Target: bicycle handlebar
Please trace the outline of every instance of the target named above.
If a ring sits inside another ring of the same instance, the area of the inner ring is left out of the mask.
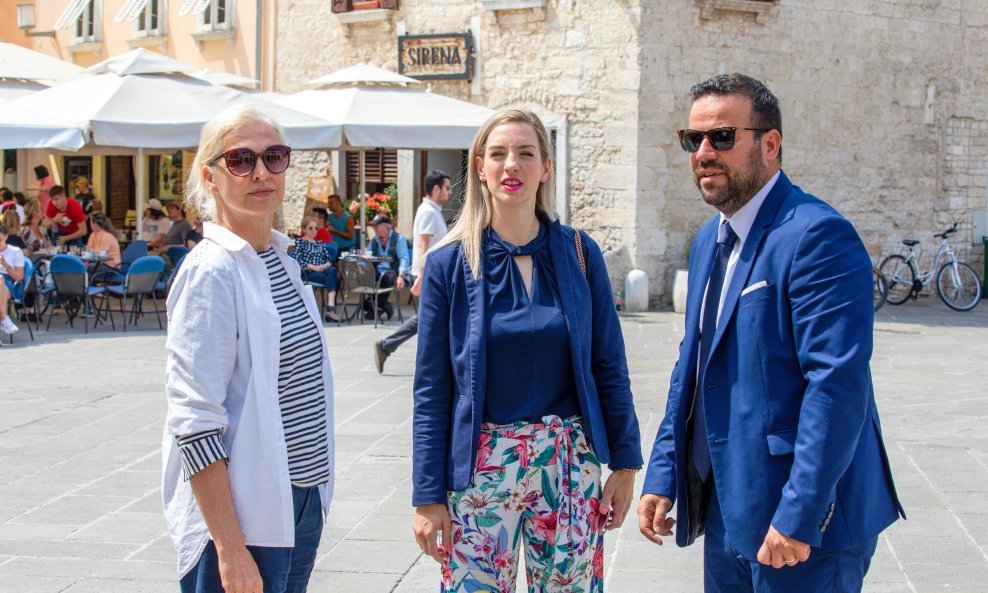
[[[935,238],[941,238],[946,239],[948,235],[958,232],[958,224],[959,223],[955,222],[952,227],[939,234],[934,235]]]

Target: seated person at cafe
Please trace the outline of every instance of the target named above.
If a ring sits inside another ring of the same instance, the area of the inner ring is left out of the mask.
[[[370,244],[371,254],[376,257],[387,257],[391,261],[381,262],[376,267],[376,273],[378,280],[388,271],[393,270],[397,271],[396,277],[389,275],[381,282],[381,288],[392,287],[391,278],[395,278],[394,283],[395,289],[399,290],[405,286],[405,274],[409,273],[410,265],[408,243],[404,236],[392,229],[390,217],[385,214],[378,214],[372,220],[370,224],[374,227],[375,235]],[[393,309],[390,299],[390,293],[385,293],[377,296],[377,307],[379,312],[383,311],[390,321],[393,315]],[[371,317],[374,313],[370,308],[370,303],[365,301],[365,317]]]
[[[186,238],[185,245],[190,249],[194,248],[197,244],[203,240],[203,225],[206,219],[200,215],[196,220],[194,227],[187,233]]]
[[[22,250],[14,246],[7,244],[7,229],[0,224],[0,278],[3,278],[0,282],[0,331],[10,335],[20,330],[7,314],[9,301],[15,294],[15,284],[24,278],[24,255]]]
[[[342,204],[342,199],[338,194],[333,194],[328,197],[328,204],[329,208],[327,224],[327,229],[333,236],[333,240],[337,243],[340,252],[349,251],[353,250],[357,247],[358,239],[355,229],[355,221],[351,213],[345,211]]]
[[[2,225],[7,229],[8,233],[7,243],[23,250],[26,248],[26,243],[20,235],[21,231],[21,225],[19,217],[16,211],[12,209],[8,209],[0,215],[0,225]]]
[[[290,256],[298,262],[303,271],[303,279],[326,285],[327,295],[326,310],[324,320],[329,321],[339,321],[336,311],[336,295],[339,284],[337,270],[323,245],[316,240],[316,234],[319,228],[316,216],[308,216],[303,219],[302,230],[302,235],[296,238],[290,252]]]
[[[115,270],[119,268],[121,261],[121,251],[119,243],[115,235],[115,229],[109,217],[104,212],[94,212],[89,219],[92,226],[92,230],[87,245],[88,250],[100,256],[104,252],[108,259],[99,264],[94,272],[98,272],[108,267]]]
[[[327,228],[328,224],[328,212],[325,208],[317,207],[311,210],[317,220],[318,230],[314,240],[320,243],[329,243],[333,242],[333,238],[330,232]]]
[[[148,205],[142,223],[142,237],[146,242],[149,250],[159,248],[171,226],[171,221],[165,216],[161,202],[157,198],[153,198],[148,201]]]
[[[44,218],[40,204],[37,199],[32,198],[26,201],[25,209],[26,223],[21,229],[20,236],[25,245],[25,253],[30,254],[50,247],[47,232],[42,226]]]
[[[166,207],[168,216],[171,222],[171,226],[161,243],[159,247],[164,248],[173,245],[184,245],[188,234],[192,230],[192,226],[186,219],[183,211],[180,205],[176,202],[169,202]]]
[[[25,220],[25,213],[22,204],[19,202],[15,193],[4,187],[0,192],[0,213],[4,213],[11,209],[15,210],[18,215],[20,224],[23,224]]]
[[[48,191],[50,199],[45,213],[46,221],[45,226],[55,226],[54,241],[57,245],[77,246],[83,247],[82,237],[86,234],[85,215],[81,206],[77,201],[67,196],[63,187],[59,185],[53,185]]]

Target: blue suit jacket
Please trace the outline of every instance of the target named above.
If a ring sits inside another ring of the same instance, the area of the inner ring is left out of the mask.
[[[424,268],[419,311],[418,347],[414,388],[413,463],[413,505],[445,503],[449,491],[468,487],[476,459],[488,372],[511,372],[505,368],[488,369],[485,322],[486,285],[483,276],[475,280],[458,241],[430,252]],[[549,226],[549,246],[568,329],[578,400],[589,438],[599,459],[613,468],[641,467],[640,434],[631,394],[621,329],[613,301],[607,271],[599,247],[585,234],[581,232],[587,269],[586,278],[578,264],[573,229],[552,221]]]
[[[758,213],[729,284],[705,373],[697,378],[700,308],[713,261],[719,217],[713,219],[699,231],[691,250],[685,333],[672,377],[666,411],[654,444],[643,491],[668,496],[677,502],[677,544],[691,544],[688,505],[696,499],[688,494],[686,425],[695,388],[702,389],[712,465],[728,538],[753,561],[771,523],[783,534],[822,549],[838,549],[866,542],[898,518],[902,510],[897,500],[882,439],[869,368],[873,327],[871,262],[853,226],[830,206],[797,188],[782,173]],[[767,285],[741,296],[744,289],[762,282]]]

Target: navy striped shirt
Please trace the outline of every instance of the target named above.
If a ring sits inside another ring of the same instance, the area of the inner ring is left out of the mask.
[[[272,297],[281,321],[280,362],[278,381],[279,401],[288,455],[289,474],[292,484],[301,487],[308,487],[327,482],[330,474],[328,445],[325,388],[322,373],[322,350],[318,327],[309,316],[303,301],[272,248],[259,254],[266,265],[270,280]],[[222,443],[218,429],[180,437],[178,441],[187,478],[214,462],[229,457]]]

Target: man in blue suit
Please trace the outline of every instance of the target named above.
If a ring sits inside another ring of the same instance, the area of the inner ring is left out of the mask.
[[[882,437],[869,369],[873,323],[871,262],[853,226],[830,206],[793,185],[781,170],[781,115],[777,98],[760,82],[743,74],[720,75],[693,87],[689,129],[679,131],[681,145],[690,155],[690,167],[703,199],[720,212],[699,231],[691,250],[685,334],[672,376],[666,411],[652,450],[638,512],[642,534],[659,545],[677,523],[676,543],[686,547],[704,533],[704,588],[708,592],[808,593],[860,591],[881,531],[904,514],[896,496]],[[677,502],[677,520],[668,516]]]

